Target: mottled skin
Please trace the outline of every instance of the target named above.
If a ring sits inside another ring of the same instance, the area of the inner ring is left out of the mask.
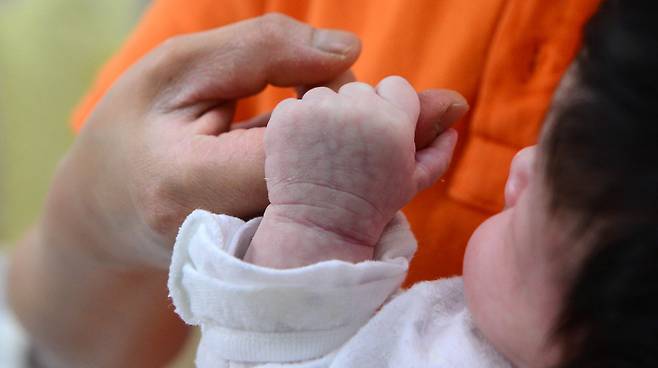
[[[289,99],[279,104],[273,113],[265,135],[266,164],[265,169],[270,204],[265,212],[263,221],[253,239],[247,259],[256,264],[280,268],[296,267],[328,259],[338,259],[353,262],[371,259],[374,247],[384,228],[397,212],[421,190],[432,184],[448,168],[457,134],[450,130],[436,138],[428,147],[416,152],[414,139],[420,108],[418,93],[401,77],[390,77],[381,81],[375,88],[363,83],[348,83],[337,92],[324,88],[315,88],[306,93],[301,100]]]

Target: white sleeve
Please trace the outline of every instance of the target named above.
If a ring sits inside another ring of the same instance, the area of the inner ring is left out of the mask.
[[[269,269],[241,261],[260,222],[260,218],[246,222],[233,217],[197,210],[189,215],[181,227],[174,247],[168,285],[177,313],[189,324],[201,326],[202,335],[197,354],[197,367],[224,366],[219,362],[272,363],[297,362],[320,358],[336,351],[366,323],[391,294],[398,290],[406,275],[408,264],[416,248],[416,242],[403,215],[399,213],[385,231],[375,251],[375,260],[355,264],[332,260],[294,269]]]
[[[7,368],[13,368],[26,367],[29,345],[27,335],[9,307],[7,294],[8,284],[8,260],[4,254],[0,252],[0,367]]]

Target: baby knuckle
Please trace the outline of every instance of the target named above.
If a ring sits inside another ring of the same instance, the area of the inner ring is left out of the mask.
[[[313,101],[330,98],[336,95],[334,91],[327,87],[322,86],[320,87],[315,87],[309,90],[303,95],[302,100],[306,102]]]
[[[269,127],[277,126],[282,124],[285,125],[295,119],[300,115],[301,110],[300,101],[291,98],[283,101],[278,104],[273,111],[269,121],[268,126]]]
[[[380,113],[377,109],[375,102],[368,96],[357,96],[352,98],[347,99],[343,99],[344,108],[348,113],[349,115],[359,119],[360,120],[368,121],[375,123],[379,121],[383,118],[387,118],[386,116],[380,117]]]
[[[274,113],[278,112],[279,113],[286,113],[294,110],[299,108],[299,100],[293,98],[289,98],[280,102],[275,108],[273,112]]]
[[[383,110],[384,114],[383,113],[382,118],[388,125],[395,126],[402,128],[406,128],[410,127],[409,121],[411,120],[408,114],[401,110],[392,106],[388,109]]]
[[[335,116],[345,110],[345,112],[350,113],[348,109],[344,109],[342,103],[337,99],[330,96],[324,96],[320,99],[314,100],[312,104],[306,104],[307,111],[308,109],[312,115],[317,115],[326,117],[330,117]]]
[[[348,94],[355,96],[364,96],[362,97],[370,96],[374,96],[375,92],[372,86],[364,82],[354,81],[344,85],[340,88],[339,93]]]

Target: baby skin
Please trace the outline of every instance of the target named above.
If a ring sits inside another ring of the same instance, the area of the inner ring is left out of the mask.
[[[261,266],[277,268],[293,268],[333,259],[356,263],[372,259],[376,245],[386,225],[393,219],[394,215],[420,191],[428,187],[444,173],[450,162],[457,135],[453,129],[440,134],[428,147],[417,151],[413,141],[420,110],[418,94],[407,81],[399,77],[387,77],[375,87],[357,82],[344,85],[338,92],[322,87],[310,90],[300,99],[289,99],[280,103],[273,112],[265,134],[265,172],[270,203],[249,248],[245,260]]]

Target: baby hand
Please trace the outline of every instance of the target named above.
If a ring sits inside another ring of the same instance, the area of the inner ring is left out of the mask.
[[[427,148],[416,152],[414,138],[420,108],[418,95],[407,81],[399,77],[390,77],[383,80],[374,88],[363,83],[350,83],[343,86],[337,93],[327,88],[318,88],[308,91],[301,100],[289,99],[279,104],[273,112],[265,136],[266,163],[265,170],[269,198],[271,203],[253,240],[248,257],[254,263],[274,267],[293,267],[328,259],[339,259],[355,262],[371,258],[374,246],[378,241],[384,228],[397,212],[421,190],[431,185],[448,168],[457,134],[451,130],[441,135]]]

